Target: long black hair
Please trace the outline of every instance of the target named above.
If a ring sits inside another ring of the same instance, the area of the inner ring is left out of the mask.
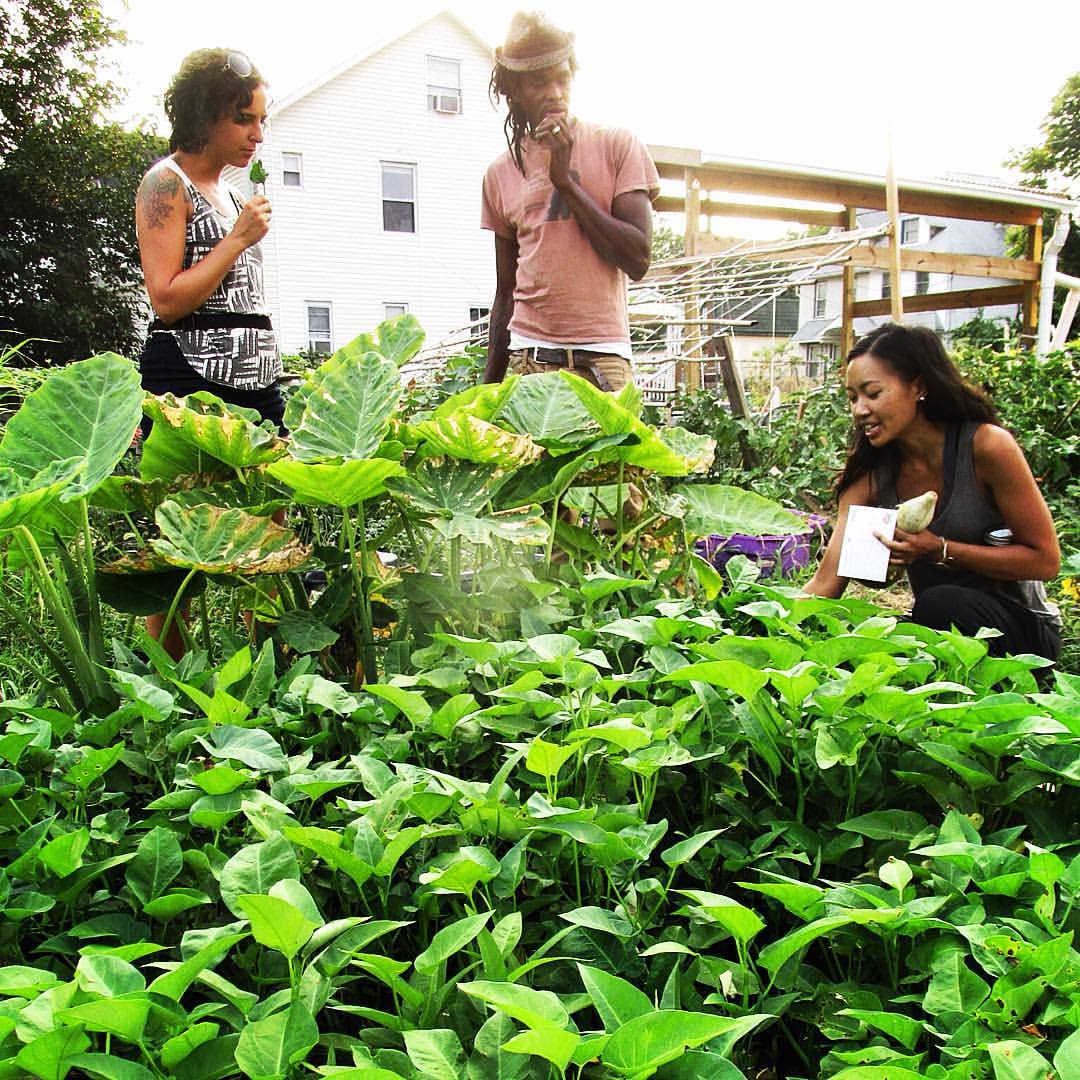
[[[524,138],[529,132],[528,120],[524,109],[518,100],[518,88],[522,77],[522,73],[512,71],[497,62],[493,67],[489,85],[489,95],[494,105],[498,106],[500,97],[506,99],[508,110],[504,123],[504,132],[510,153],[519,170],[524,176],[523,152],[522,145]],[[577,67],[575,56],[571,53],[569,57],[570,70],[572,75],[576,73]]]
[[[907,384],[921,382],[925,396],[920,403],[923,415],[931,422],[945,424],[969,421],[999,423],[993,404],[981,391],[966,381],[946,352],[938,336],[928,328],[887,323],[877,328],[857,342],[846,358],[847,364],[868,353],[885,364]],[[862,430],[854,428],[847,460],[837,482],[837,492],[841,493],[866,474],[881,470],[894,481],[900,466],[898,445],[892,441],[880,448],[873,447]]]
[[[172,126],[170,138],[170,152],[181,151],[195,153],[203,149],[208,142],[210,128],[216,121],[233,112],[243,110],[251,104],[255,89],[265,84],[261,74],[242,53],[222,48],[206,48],[190,53],[182,62],[180,68],[169,84],[164,97],[164,110]],[[246,74],[240,75],[229,62],[238,57],[247,64]]]

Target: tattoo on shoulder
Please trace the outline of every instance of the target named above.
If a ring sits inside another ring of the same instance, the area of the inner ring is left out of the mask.
[[[138,196],[148,228],[163,228],[173,212],[176,196],[180,188],[180,178],[167,169],[159,169],[147,174],[140,187]]]

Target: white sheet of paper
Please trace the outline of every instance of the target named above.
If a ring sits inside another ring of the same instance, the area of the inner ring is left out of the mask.
[[[897,510],[870,506],[852,505],[849,510],[837,573],[842,577],[884,582],[887,578],[890,550],[874,536],[875,531],[891,540],[895,530]]]

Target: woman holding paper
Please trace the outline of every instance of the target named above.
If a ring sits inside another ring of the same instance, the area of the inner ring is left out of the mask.
[[[995,628],[1003,635],[989,641],[992,654],[1032,652],[1055,660],[1061,651],[1061,615],[1047,600],[1042,583],[1058,574],[1060,553],[1053,521],[1020,447],[1000,425],[992,404],[962,377],[934,333],[924,328],[886,324],[860,340],[847,357],[846,388],[855,426],[848,458],[837,485],[840,498],[838,523],[820,565],[805,591],[839,598],[848,581],[838,573],[850,507],[891,507],[929,491],[938,494],[936,512],[928,526],[916,532],[874,533],[889,550],[889,563],[905,566],[914,595],[913,622],[974,635],[981,626]]]

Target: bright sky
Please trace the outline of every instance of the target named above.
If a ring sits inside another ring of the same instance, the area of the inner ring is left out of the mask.
[[[579,71],[574,96],[574,111],[595,121],[628,127],[648,142],[695,148],[716,154],[884,174],[891,124],[896,172],[901,177],[926,178],[952,174],[1003,175],[1007,154],[1039,140],[1039,124],[1068,76],[1080,70],[1080,4],[1073,0],[912,0],[891,4],[854,0],[683,0],[670,4],[632,0],[525,0],[520,7],[542,7],[558,24],[576,31]],[[248,52],[269,80],[274,97],[281,98],[337,64],[449,7],[492,44],[500,42],[517,4],[492,0],[359,0],[189,0],[167,5],[160,0],[104,0],[104,7],[128,33],[132,43],[118,54],[116,80],[130,92],[118,118],[147,117],[166,135],[159,97],[184,54],[199,46],[224,45]]]

